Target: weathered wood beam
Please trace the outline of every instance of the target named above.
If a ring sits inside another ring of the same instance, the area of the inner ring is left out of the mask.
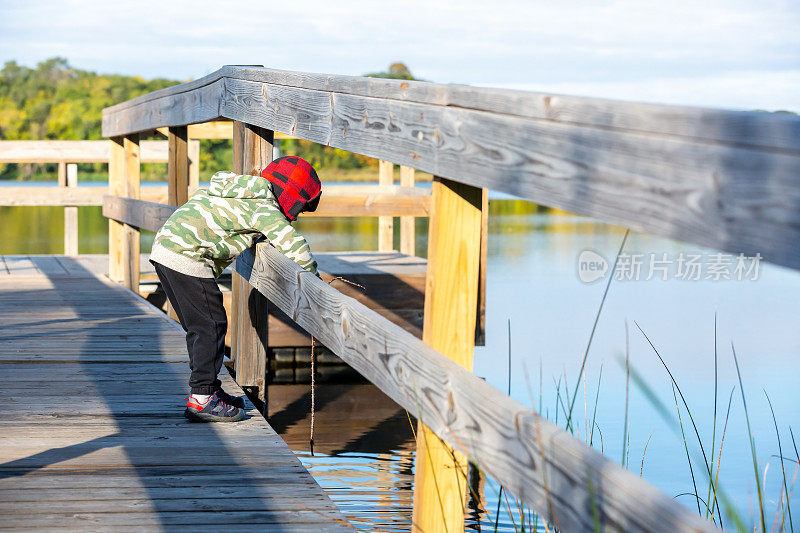
[[[11,187],[0,187],[0,206],[103,206],[103,197],[109,193],[109,188],[105,186],[95,186],[75,188],[41,187],[9,186]],[[162,198],[166,201],[167,187],[145,187],[140,190],[142,199],[155,202]]]
[[[625,531],[672,532],[718,531],[712,525],[635,475],[609,460],[551,422],[541,417],[405,331],[307,272],[269,245],[259,245],[255,255],[248,250],[237,259],[236,270],[285,313],[456,449],[466,455],[514,495],[564,531],[595,530],[593,517],[596,510],[602,529]]]
[[[177,207],[165,204],[126,198],[114,195],[105,195],[103,199],[103,216],[112,220],[150,231],[157,232]]]
[[[510,193],[532,201],[650,233],[736,253],[761,254],[768,261],[800,269],[800,208],[800,118],[770,114],[637,104],[509,91],[333,76],[322,76],[240,67],[226,67],[208,77],[141,97],[104,110],[104,135],[113,135],[158,126],[201,122],[222,116],[470,184]]]
[[[429,216],[430,196],[413,194],[407,196],[401,192],[386,194],[344,196],[328,195],[327,189],[316,213],[303,213],[300,217],[364,217],[385,214],[396,216],[408,214],[412,216]],[[105,217],[124,222],[151,231],[157,231],[177,207],[156,202],[130,199],[114,195],[103,195],[105,188],[99,188],[92,194],[91,203],[79,205],[103,205],[103,213]],[[45,203],[46,195],[42,194],[32,200],[27,194],[9,204],[12,205],[64,205],[59,198],[58,203]],[[0,188],[0,194],[15,188]],[[144,189],[151,197],[156,196],[149,189]],[[67,197],[64,201],[68,201],[73,197]],[[41,199],[42,203],[37,203],[36,199]],[[0,205],[9,205],[4,203],[0,201]],[[348,192],[343,187],[343,193]]]
[[[109,159],[109,142],[105,140],[72,141],[74,140],[56,141],[45,140],[15,141],[0,140],[0,163],[50,163],[54,162],[73,163],[107,163]],[[151,140],[142,140],[140,144],[140,159],[142,163],[166,163],[168,159],[168,150],[167,141]]]
[[[311,73],[238,66],[224,66],[215,72],[196,80],[149,93],[103,110],[103,136],[109,136],[122,126],[118,115],[137,107],[150,110],[163,109],[163,103],[153,103],[189,93],[204,107],[210,108],[203,112],[210,116],[214,113],[207,101],[215,89],[222,89],[226,80],[241,80],[305,90],[339,93],[385,100],[394,100],[503,114],[560,123],[652,133],[753,147],[800,150],[800,120],[796,117],[766,113],[640,103],[528,91],[496,89],[471,86]],[[163,121],[159,126],[176,125],[168,122],[170,114],[152,114],[145,118],[150,122]],[[196,122],[204,122],[216,119],[207,118]]]

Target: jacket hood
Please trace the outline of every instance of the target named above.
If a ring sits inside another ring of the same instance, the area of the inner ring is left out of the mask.
[[[270,182],[260,176],[242,175],[238,175],[232,172],[222,171],[224,172],[218,172],[211,178],[209,186],[207,190],[210,196],[214,196],[228,198],[251,199],[264,199],[273,197],[270,187]]]

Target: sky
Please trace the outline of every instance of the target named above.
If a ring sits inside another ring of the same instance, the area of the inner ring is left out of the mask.
[[[226,64],[259,64],[278,69],[352,75],[384,70],[394,61],[404,61],[416,76],[440,83],[457,83],[650,102],[735,108],[800,111],[800,5],[799,1],[745,0],[598,1],[580,0],[542,1],[534,0],[380,1],[324,0],[243,2],[239,1],[170,0],[133,2],[0,0],[0,62],[14,60],[29,67],[51,56],[65,56],[74,67],[102,72],[185,79],[198,78]]]

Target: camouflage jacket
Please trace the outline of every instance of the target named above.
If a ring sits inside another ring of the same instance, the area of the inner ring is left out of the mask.
[[[208,189],[200,189],[182,206],[174,212],[155,236],[150,259],[176,271],[196,277],[216,278],[244,250],[248,248],[262,235],[276,248],[305,269],[317,274],[317,266],[306,241],[290,224],[279,208],[270,188],[268,181],[258,176],[238,175],[232,172],[221,171],[212,176]]]

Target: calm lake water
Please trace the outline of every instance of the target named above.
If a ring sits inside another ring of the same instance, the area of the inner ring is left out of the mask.
[[[671,419],[678,420],[669,376],[639,328],[644,331],[664,358],[687,399],[708,455],[711,451],[714,393],[715,312],[717,317],[718,385],[717,454],[730,392],[735,387],[721,460],[720,485],[748,524],[757,516],[756,485],[731,343],[738,355],[765,496],[768,524],[772,523],[783,482],[775,429],[766,395],[772,400],[784,453],[788,483],[792,484],[797,460],[789,428],[800,430],[799,317],[800,273],[760,262],[758,270],[736,280],[737,257],[716,257],[712,251],[634,232],[628,238],[618,272],[628,275],[640,261],[640,280],[613,280],[588,356],[584,378],[578,381],[581,361],[605,287],[605,278],[586,284],[578,274],[579,258],[599,264],[612,264],[625,230],[577,216],[540,209],[527,202],[495,198],[490,204],[486,346],[475,349],[475,373],[504,391],[508,387],[509,319],[511,335],[510,394],[564,425],[563,403],[568,405],[576,388],[575,431],[585,441],[588,426],[594,445],[614,461],[621,461],[626,398],[625,346],[628,323],[630,365],[663,404]],[[270,387],[270,421],[354,524],[365,530],[402,531],[410,529],[413,480],[414,443],[406,413],[368,383],[320,385],[315,427],[315,456],[308,452],[308,385],[275,385]],[[666,419],[636,384],[630,382],[628,467],[689,507],[695,508],[694,490],[679,427]],[[63,217],[61,208],[0,207],[0,254],[63,253]],[[316,251],[377,249],[377,219],[307,219],[297,223]],[[80,253],[107,252],[107,223],[98,208],[80,208]],[[489,480],[485,488],[485,513],[470,520],[469,528],[493,530],[498,487]],[[693,430],[686,428],[699,494],[705,499],[707,490],[702,459]],[[688,261],[701,267],[700,278],[727,272],[735,279],[679,279],[678,267],[686,271]],[[417,220],[417,248],[424,256],[426,220]],[[515,526],[502,503],[499,530],[512,532]],[[790,499],[800,517],[799,490]],[[143,251],[148,251],[153,235],[143,235]]]

